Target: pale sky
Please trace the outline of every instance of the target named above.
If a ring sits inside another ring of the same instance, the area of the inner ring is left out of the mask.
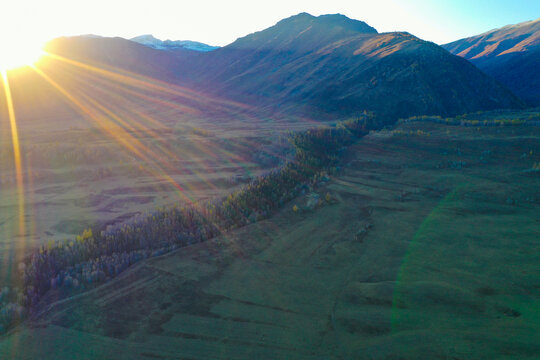
[[[304,11],[316,15],[331,13],[341,13],[351,18],[364,21],[381,32],[394,31],[407,31],[421,38],[441,44],[487,31],[508,24],[540,18],[540,0],[368,0],[341,1],[337,0],[281,0],[267,1],[225,0],[219,1],[201,0],[185,1],[163,0],[84,0],[0,0],[0,45],[7,41],[43,42],[55,37],[85,34],[92,34],[130,38],[142,34],[152,34],[160,39],[191,40],[222,46],[230,43],[237,38],[273,25],[281,19]]]

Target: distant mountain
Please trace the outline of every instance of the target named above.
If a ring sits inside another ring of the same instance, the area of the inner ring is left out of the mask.
[[[149,47],[160,50],[176,51],[177,50],[191,50],[195,51],[206,52],[214,50],[220,47],[212,46],[198,42],[186,40],[162,40],[158,39],[151,35],[140,35],[142,36],[135,37],[130,40]]]
[[[239,100],[257,103],[312,115],[349,116],[365,109],[376,111],[392,118],[423,114],[453,115],[472,111],[523,106],[518,99],[496,81],[484,74],[467,61],[452,55],[434,43],[423,41],[407,33],[390,33],[378,34],[376,30],[363,22],[350,19],[342,15],[325,15],[317,17],[303,13],[283,20],[268,29],[241,38],[229,45],[186,61],[181,66],[185,80],[201,87],[206,91],[216,91]]]
[[[441,46],[454,54],[466,58],[482,70],[504,84],[517,95],[532,105],[540,105],[540,19],[536,20],[510,25],[475,36],[455,41]]]

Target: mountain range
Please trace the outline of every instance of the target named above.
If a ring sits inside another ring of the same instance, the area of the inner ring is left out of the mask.
[[[390,124],[401,117],[417,115],[433,115],[450,116],[470,112],[503,108],[521,108],[526,105],[506,87],[462,57],[453,55],[434,43],[422,40],[406,32],[379,33],[366,23],[339,14],[318,16],[302,13],[282,20],[270,28],[245,36],[226,46],[211,50],[207,45],[191,42],[162,41],[146,35],[133,39],[82,36],[58,38],[46,44],[47,51],[79,64],[76,74],[55,60],[47,59],[40,64],[61,78],[72,76],[83,78],[87,72],[85,65],[122,72],[127,72],[133,76],[146,76],[193,93],[205,95],[198,100],[194,97],[174,97],[178,106],[195,106],[200,112],[210,111],[214,118],[218,112],[203,97],[221,98],[243,104],[254,112],[321,120],[351,117],[365,110],[374,111]],[[66,99],[29,69],[30,73],[12,75],[25,85],[13,83],[15,101],[26,103],[20,117],[31,119],[37,113],[55,119],[58,112],[68,112]],[[76,91],[89,91],[88,96],[98,87],[85,86]],[[36,96],[28,98],[28,87],[35,89]],[[168,113],[169,118],[177,117]]]
[[[529,21],[492,30],[479,35],[462,39],[443,45],[445,49],[472,62],[479,68],[505,85],[517,95],[531,105],[540,106],[540,18],[533,21]]]
[[[366,23],[348,18],[342,15],[324,15],[316,17],[305,12],[278,22],[275,26],[239,39],[231,44],[206,54],[196,54],[195,59],[186,57],[182,65],[184,80],[207,91],[225,93],[238,100],[248,99],[252,102],[320,116],[349,116],[366,109],[371,110],[392,118],[423,114],[452,115],[479,110],[522,106],[520,100],[491,78],[485,75],[467,61],[451,55],[436,44],[424,41],[407,33],[397,32],[380,34]]]

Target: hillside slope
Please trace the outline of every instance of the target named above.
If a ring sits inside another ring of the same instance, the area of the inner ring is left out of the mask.
[[[504,84],[517,95],[532,105],[540,105],[540,19],[530,21],[495,29],[479,35],[459,40],[442,46],[449,51],[470,61],[486,73],[492,76]]]

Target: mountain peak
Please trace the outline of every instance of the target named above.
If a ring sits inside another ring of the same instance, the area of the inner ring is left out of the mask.
[[[366,23],[362,21],[358,20],[352,19],[342,14],[330,14],[320,15],[317,19],[323,23],[335,26],[340,26],[347,29],[361,33],[376,34],[378,33],[376,29],[370,26]]]
[[[137,42],[142,41],[161,41],[153,36],[152,34],[145,34],[129,39],[129,40]]]
[[[239,39],[230,46],[236,49],[253,49],[279,51],[290,51],[299,53],[303,53],[317,50],[331,43],[353,37],[364,35],[376,35],[377,31],[367,24],[361,21],[352,19],[340,14],[333,14],[316,16],[303,12],[280,21],[271,27]]]
[[[359,33],[377,34],[376,30],[363,21],[352,19],[342,14],[325,14],[318,16],[314,16],[306,12],[303,12],[282,20],[276,24],[276,26],[290,24],[313,26],[320,26],[339,27],[351,31]]]

